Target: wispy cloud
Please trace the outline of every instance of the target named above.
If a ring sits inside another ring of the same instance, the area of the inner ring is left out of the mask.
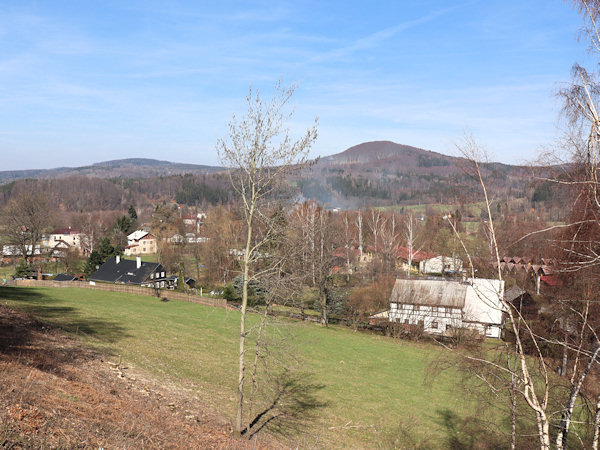
[[[342,58],[360,51],[366,50],[375,47],[383,41],[390,39],[399,34],[410,29],[437,19],[461,7],[460,5],[439,9],[413,20],[405,21],[394,26],[383,29],[360,38],[348,45],[314,56],[306,62],[311,63],[327,61]]]

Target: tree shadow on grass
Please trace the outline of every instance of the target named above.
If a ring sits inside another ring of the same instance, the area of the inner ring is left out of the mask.
[[[302,432],[311,423],[319,409],[324,407],[328,404],[317,399],[317,393],[326,386],[310,382],[311,376],[305,373],[297,374],[291,374],[287,371],[274,381],[274,388],[264,408],[256,414],[247,427],[242,431],[242,435],[247,435],[249,439],[266,429],[271,433],[286,435]]]
[[[490,424],[481,418],[473,416],[462,417],[448,409],[441,409],[436,411],[439,416],[438,422],[443,426],[446,432],[446,443],[445,447],[451,449],[470,449],[474,450],[501,449],[510,448],[510,438],[494,429]]]
[[[75,308],[56,305],[57,300],[36,290],[22,288],[0,287],[0,300],[10,300],[17,303],[16,309],[0,304],[0,360],[12,363],[25,364],[43,371],[50,372],[60,376],[67,365],[80,361],[88,360],[97,356],[94,352],[82,345],[72,336],[65,335],[62,330],[81,335],[91,336],[103,342],[111,343],[127,336],[125,329],[117,323],[100,319],[82,317]]]

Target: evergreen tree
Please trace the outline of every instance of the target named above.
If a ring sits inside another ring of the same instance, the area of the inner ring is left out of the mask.
[[[101,266],[105,261],[111,257],[119,255],[122,253],[120,249],[111,245],[109,238],[103,238],[98,246],[97,250],[92,251],[87,261],[84,269],[84,273],[87,278],[89,276],[97,270],[97,267]]]
[[[138,216],[137,217],[137,213],[133,205],[130,205],[128,212],[128,213],[130,217],[133,221],[137,220]]]
[[[135,220],[131,217],[126,215],[124,215],[118,218],[117,219],[114,228],[121,233],[125,234],[129,234],[132,231]]]

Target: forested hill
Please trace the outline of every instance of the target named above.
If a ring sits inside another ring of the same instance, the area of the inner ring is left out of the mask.
[[[406,145],[397,144],[389,141],[377,141],[359,144],[337,154],[320,159],[318,163],[296,179],[304,198],[314,198],[322,202],[344,208],[362,206],[366,203],[370,205],[402,204],[455,203],[472,201],[479,193],[477,185],[473,183],[471,162],[464,158],[450,156]],[[531,181],[535,173],[547,173],[550,168],[517,166],[498,163],[486,163],[481,166],[487,183],[494,188],[494,192],[504,198],[521,198],[530,196],[533,188]]]
[[[314,199],[328,207],[352,208],[370,206],[446,203],[460,203],[478,200],[479,190],[469,173],[470,161],[409,146],[386,141],[364,143],[350,148],[340,153],[322,158],[312,167],[290,177],[289,182],[300,199]],[[126,209],[130,205],[147,206],[173,201],[181,204],[196,205],[227,203],[233,198],[228,178],[222,168],[144,159],[126,159],[99,163],[83,167],[25,171],[0,172],[0,207],[16,194],[24,190],[44,192],[63,209],[74,210]],[[482,165],[486,181],[495,194],[504,199],[533,197],[535,187],[532,183],[532,168],[494,163]],[[537,172],[549,169],[536,168]]]
[[[131,158],[101,162],[86,166],[78,167],[63,167],[48,169],[16,170],[12,171],[0,171],[0,184],[5,184],[15,180],[27,178],[47,179],[62,178],[73,176],[84,176],[98,178],[146,178],[160,176],[166,176],[190,173],[191,174],[204,174],[213,173],[223,169],[219,167],[171,162],[144,158]]]

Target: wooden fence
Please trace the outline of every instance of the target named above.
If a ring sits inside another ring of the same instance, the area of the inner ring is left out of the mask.
[[[164,289],[156,290],[152,288],[138,286],[100,283],[92,284],[82,281],[60,282],[49,280],[36,280],[26,279],[24,280],[17,280],[6,283],[10,285],[22,287],[30,287],[81,288],[141,295],[153,296],[172,300],[185,301],[209,306],[225,308],[227,305],[226,300],[221,298],[210,298]]]

